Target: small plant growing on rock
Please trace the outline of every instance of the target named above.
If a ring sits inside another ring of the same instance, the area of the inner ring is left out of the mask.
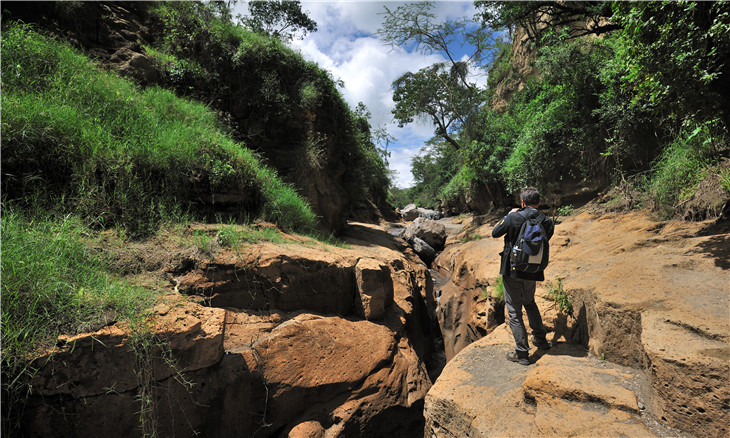
[[[218,233],[217,238],[219,244],[223,247],[231,248],[237,250],[239,244],[242,239],[241,232],[232,226],[223,226]]]
[[[497,302],[504,302],[504,291],[503,280],[501,276],[496,278],[494,285],[494,288],[491,293],[491,297],[497,300]],[[488,295],[488,289],[484,289],[483,297]]]
[[[559,312],[572,316],[573,310],[572,304],[569,297],[566,293],[563,287],[562,279],[557,276],[555,282],[550,282],[550,287],[545,297],[553,300],[558,307]]]
[[[472,241],[481,240],[483,236],[482,236],[478,233],[474,233],[476,234],[471,234],[473,235],[463,237],[461,240],[462,243],[466,243]]]
[[[573,213],[575,209],[574,209],[573,205],[566,205],[559,207],[557,210],[558,215],[561,216],[569,216]]]
[[[726,169],[722,171],[721,170],[720,176],[721,174],[721,184],[726,191],[730,192],[730,169]]]
[[[209,235],[204,231],[196,230],[193,237],[194,243],[202,253],[211,258],[218,252],[219,246],[217,240]]]

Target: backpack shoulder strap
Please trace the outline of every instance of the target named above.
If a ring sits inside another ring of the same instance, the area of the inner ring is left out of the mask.
[[[529,220],[529,217],[525,214],[525,210],[519,210],[517,213],[525,219],[525,221]]]
[[[542,223],[547,217],[542,211],[541,213],[538,209],[538,215],[531,219],[527,214],[522,214],[526,211],[525,210],[521,210],[516,213],[518,213],[526,220],[524,221],[534,220],[538,223]]]

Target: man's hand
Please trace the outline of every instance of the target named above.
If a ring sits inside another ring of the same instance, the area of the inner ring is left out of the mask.
[[[514,213],[519,211],[519,208],[513,208],[508,214]]]

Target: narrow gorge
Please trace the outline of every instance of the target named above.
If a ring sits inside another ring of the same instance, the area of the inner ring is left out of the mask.
[[[139,260],[136,275],[169,290],[150,314],[151,336],[135,339],[134,328],[118,323],[92,333],[60,338],[55,350],[35,360],[43,366],[32,382],[33,393],[24,410],[23,427],[26,436],[134,436],[145,423],[161,436],[288,436],[292,437],[375,436],[429,437],[532,436],[724,436],[727,432],[730,369],[727,223],[657,223],[641,213],[619,214],[589,208],[558,223],[547,281],[538,290],[538,301],[555,347],[547,352],[534,350],[532,366],[524,367],[506,361],[503,354],[514,346],[504,319],[504,307],[493,295],[502,240],[487,237],[497,218],[488,216],[439,219],[451,232],[430,270],[403,239],[388,231],[408,223],[375,225],[349,223],[344,245],[333,246],[290,235],[284,243],[244,244],[234,251],[220,246],[213,256],[188,248],[154,248],[150,241],[124,251],[120,260]],[[572,305],[572,312],[561,311],[549,292],[559,280]],[[213,225],[201,230],[215,237],[219,230]]]
[[[376,2],[262,1],[59,2],[2,1],[2,437],[239,437],[316,438],[639,437],[718,438],[730,436],[730,150],[729,146],[730,2],[400,2],[395,6]],[[540,191],[540,208],[557,224],[550,245],[550,263],[535,293],[552,348],[532,349],[527,367],[504,358],[515,346],[508,324],[499,269],[503,241],[490,234],[526,186]]]

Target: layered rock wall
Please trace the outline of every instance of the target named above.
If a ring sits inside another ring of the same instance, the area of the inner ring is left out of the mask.
[[[162,436],[311,436],[418,436],[423,429],[422,402],[431,384],[425,364],[433,349],[432,323],[427,309],[434,307],[432,283],[427,279],[427,270],[401,240],[376,227],[353,224],[349,239],[351,248],[336,248],[314,242],[248,245],[207,258],[182,258],[166,271],[177,293],[165,296],[143,325],[114,324],[92,333],[60,338],[58,347],[33,361],[39,367],[22,420],[23,433],[28,436],[96,436],[121,437],[151,434]]]

